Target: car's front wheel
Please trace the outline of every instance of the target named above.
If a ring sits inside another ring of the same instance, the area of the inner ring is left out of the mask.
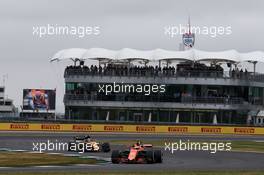
[[[154,159],[156,163],[162,163],[162,154],[161,150],[155,150],[154,153]]]
[[[110,150],[110,144],[108,143],[103,143],[101,146],[101,150],[104,152],[110,152],[111,148]]]

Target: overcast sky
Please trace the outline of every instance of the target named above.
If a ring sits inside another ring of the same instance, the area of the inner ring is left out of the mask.
[[[170,38],[164,34],[164,26],[177,26],[180,24],[187,24],[189,14],[191,17],[191,24],[195,26],[231,26],[233,34],[214,38],[204,35],[196,35],[196,39],[195,48],[203,50],[214,51],[219,51],[229,49],[235,49],[241,52],[246,52],[258,50],[263,50],[264,14],[264,1],[260,0],[247,0],[243,1],[239,0],[190,0],[186,1],[180,0],[86,0],[0,0],[0,49],[1,53],[0,62],[0,80],[2,85],[3,75],[9,74],[5,82],[7,89],[6,95],[10,98],[14,99],[15,105],[20,106],[22,103],[22,89],[27,88],[57,88],[57,111],[62,112],[64,109],[62,100],[64,91],[63,70],[65,65],[70,63],[50,63],[49,58],[59,50],[68,48],[77,47],[83,48],[100,47],[111,49],[133,48],[146,50],[150,49],[161,48],[171,50],[178,50],[181,40],[181,36]],[[33,35],[33,26],[43,25],[47,24],[77,26],[100,26],[100,35],[81,38],[74,36],[51,36],[40,38]],[[261,70],[262,66],[258,66],[257,69]]]

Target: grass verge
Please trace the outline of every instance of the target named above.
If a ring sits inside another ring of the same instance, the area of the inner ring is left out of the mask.
[[[36,166],[61,165],[80,164],[93,164],[98,163],[98,161],[94,159],[84,159],[76,157],[66,157],[62,155],[55,155],[35,153],[19,152],[9,152],[1,151],[0,154],[0,166],[3,167],[17,167]]]

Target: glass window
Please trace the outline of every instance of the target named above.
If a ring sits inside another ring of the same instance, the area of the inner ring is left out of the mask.
[[[66,83],[66,90],[74,90],[74,83]]]

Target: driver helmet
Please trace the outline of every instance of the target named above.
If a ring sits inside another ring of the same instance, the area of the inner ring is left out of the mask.
[[[137,140],[136,145],[139,146],[141,145],[141,141],[139,140]]]

